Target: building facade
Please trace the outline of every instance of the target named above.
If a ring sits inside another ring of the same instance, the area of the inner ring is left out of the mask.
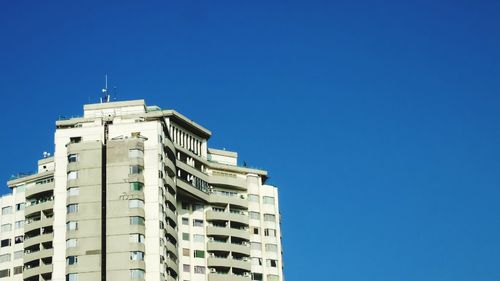
[[[91,280],[166,280],[195,281],[264,280],[271,281],[284,280],[278,195],[277,188],[266,184],[267,171],[237,165],[237,152],[207,148],[211,132],[176,111],[146,105],[143,100],[84,105],[84,117],[56,121],[54,156],[39,160],[37,173],[14,178],[7,183],[13,193],[0,198],[2,213],[0,217],[0,279],[33,281],[38,280],[76,281]]]

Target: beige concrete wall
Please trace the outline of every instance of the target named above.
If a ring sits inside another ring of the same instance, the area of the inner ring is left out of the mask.
[[[130,216],[136,216],[145,217],[144,208],[129,208],[129,200],[134,199],[144,200],[144,195],[143,191],[130,191],[130,181],[134,181],[138,177],[130,175],[130,165],[139,165],[144,167],[144,158],[129,158],[129,149],[138,149],[144,152],[144,140],[139,138],[129,138],[119,140],[109,140],[107,147],[107,215],[106,219],[107,229],[107,279],[112,280],[129,279],[129,270],[133,268],[137,268],[145,270],[145,266],[144,262],[136,262],[130,260],[130,251],[136,250],[141,246],[129,242],[129,233],[136,233],[145,234],[145,228],[143,227],[130,225]]]
[[[102,146],[101,142],[91,141],[87,142],[83,141],[82,143],[69,144],[67,147],[67,154],[78,154],[78,162],[68,164],[68,172],[74,171],[78,171],[78,178],[74,180],[68,180],[67,187],[79,187],[79,195],[68,197],[67,204],[78,204],[78,212],[69,214],[66,217],[67,222],[75,220],[78,224],[78,230],[67,230],[67,239],[77,238],[77,248],[66,249],[66,256],[76,255],[78,258],[77,264],[66,266],[66,273],[79,273],[79,280],[100,280],[101,266],[101,193],[102,183],[101,179],[102,169]]]

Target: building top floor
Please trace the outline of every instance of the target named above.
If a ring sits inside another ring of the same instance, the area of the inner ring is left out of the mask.
[[[181,128],[206,141],[212,135],[211,131],[193,121],[175,110],[164,110],[157,106],[147,106],[144,100],[132,100],[128,101],[123,101],[92,104],[84,104],[83,117],[78,117],[63,119],[56,121],[56,127],[59,129],[90,126],[94,124],[101,124],[102,120],[112,120],[115,122],[130,122],[154,120],[168,120],[168,123],[174,123]]]

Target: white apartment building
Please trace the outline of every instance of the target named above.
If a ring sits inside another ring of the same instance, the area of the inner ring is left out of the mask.
[[[85,104],[83,117],[56,121],[54,156],[39,160],[37,173],[12,178],[8,183],[13,193],[1,197],[0,236],[0,280],[55,280],[59,281],[112,280],[247,281],[251,280],[284,281],[278,194],[277,188],[266,184],[267,171],[239,166],[236,152],[207,148],[211,132],[174,110],[163,110],[156,106],[147,106],[143,100]]]

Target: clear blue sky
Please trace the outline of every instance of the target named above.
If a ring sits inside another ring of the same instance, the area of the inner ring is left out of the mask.
[[[79,1],[3,1],[0,5],[0,93],[2,97],[0,176],[5,182],[12,173],[35,170],[35,162],[45,150],[53,151],[54,120],[60,115],[80,115],[84,103],[97,101],[105,72],[109,74],[111,86],[118,86],[118,100],[145,98],[148,103],[178,110],[213,131],[211,146],[236,150],[249,165],[267,168],[270,172],[270,182],[280,187],[286,281],[319,280],[357,281],[500,281],[500,1],[177,1]]]

